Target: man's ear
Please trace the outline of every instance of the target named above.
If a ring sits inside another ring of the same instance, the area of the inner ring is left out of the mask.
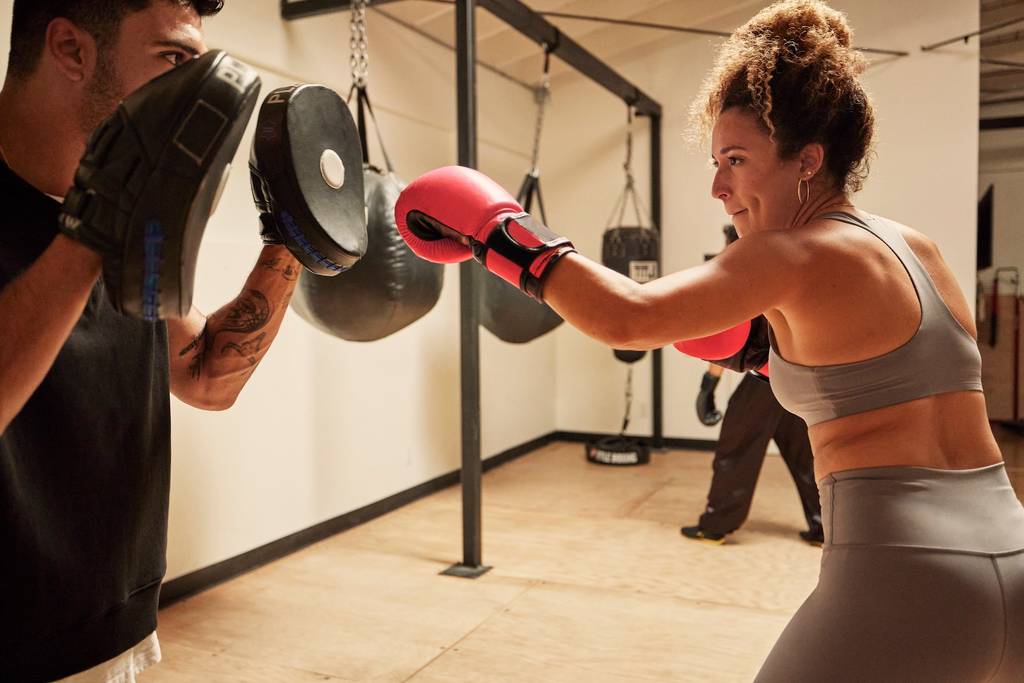
[[[96,41],[90,34],[66,18],[58,17],[51,21],[46,30],[43,58],[51,61],[58,72],[73,82],[82,82],[88,79],[94,71],[97,58]]]

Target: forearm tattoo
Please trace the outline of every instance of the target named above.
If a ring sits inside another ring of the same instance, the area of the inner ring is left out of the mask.
[[[279,258],[269,258],[258,263],[258,265],[266,268],[272,271],[280,273],[283,278],[287,281],[294,281],[299,277],[300,271],[292,261]],[[282,261],[286,262],[282,265]]]
[[[230,342],[224,345],[221,350],[221,356],[231,351],[246,359],[250,366],[256,365],[260,358],[260,353],[263,349],[263,343],[266,337],[265,332],[252,339],[238,343]]]
[[[197,381],[200,377],[207,346],[207,341],[208,319],[204,324],[202,331],[196,336],[192,340],[188,345],[179,352],[179,357],[184,356],[192,351],[196,352],[188,366],[189,377]]]
[[[231,307],[226,317],[214,336],[223,332],[247,333],[255,331],[263,327],[271,316],[272,308],[265,296],[260,291],[253,289],[248,289],[240,296]],[[211,338],[211,347],[213,342]]]
[[[243,334],[255,332],[264,327],[272,316],[273,308],[261,292],[254,289],[248,289],[231,305],[226,314],[221,318],[216,314],[207,320],[202,332],[178,353],[180,357],[195,350],[195,354],[190,363],[188,369],[191,378],[197,380],[201,378],[207,351],[214,348],[217,336],[224,332]],[[221,356],[233,352],[246,359],[250,366],[254,366],[260,359],[266,337],[265,332],[256,337],[235,342],[227,342],[220,349]]]

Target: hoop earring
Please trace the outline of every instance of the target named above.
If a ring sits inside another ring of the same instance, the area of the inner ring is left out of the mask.
[[[801,177],[798,181],[797,196],[801,207],[809,198],[809,181]],[[806,193],[805,191],[801,188],[806,188]]]

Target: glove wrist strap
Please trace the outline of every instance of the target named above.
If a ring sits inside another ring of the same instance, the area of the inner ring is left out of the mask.
[[[474,257],[489,270],[517,287],[538,301],[543,301],[542,294],[544,280],[551,267],[565,254],[576,251],[569,239],[556,235],[540,222],[524,212],[507,217],[489,233],[485,242],[473,242]]]

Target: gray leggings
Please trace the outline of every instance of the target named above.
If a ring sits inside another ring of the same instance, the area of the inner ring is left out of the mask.
[[[982,683],[1021,683],[1024,679],[1024,511],[1001,464],[964,471],[890,466],[838,472],[819,481],[825,537],[819,583],[784,630],[754,683]]]

